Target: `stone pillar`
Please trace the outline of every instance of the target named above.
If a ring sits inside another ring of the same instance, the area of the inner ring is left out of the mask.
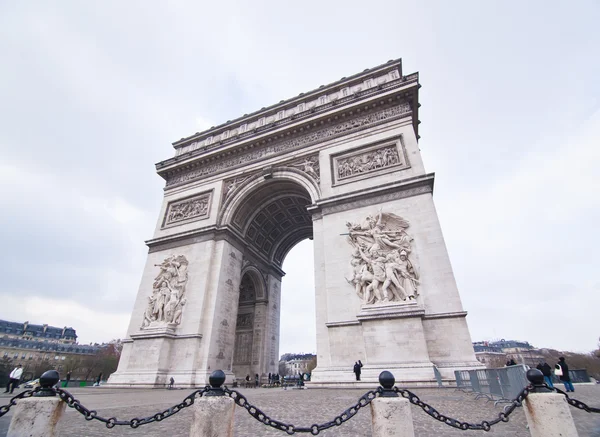
[[[411,408],[408,399],[397,397],[382,397],[374,399],[371,403],[372,425],[372,437],[414,437],[414,431]]]
[[[530,393],[524,402],[524,409],[530,432],[532,437],[577,437],[578,435],[568,404],[565,398],[562,394],[552,393]]]
[[[414,437],[414,429],[409,399],[399,397],[393,389],[395,383],[395,379],[392,373],[388,371],[382,371],[379,376],[379,381],[383,389],[381,395],[370,403],[372,416],[372,437]]]
[[[199,399],[195,401],[193,417],[190,429],[190,437],[233,437],[235,404],[234,400],[224,394],[220,387],[225,381],[225,372],[218,370],[211,374],[209,380],[211,387],[211,391]]]
[[[527,378],[533,386],[532,390],[524,401],[524,409],[530,432],[532,437],[579,437],[568,404],[564,395],[552,392],[545,384],[542,372],[536,369],[531,369],[527,371]]]
[[[194,406],[194,413],[190,430],[190,437],[202,437],[206,436],[215,437],[233,437],[235,404],[232,398],[222,396],[210,396],[203,397],[195,401]]]
[[[66,404],[58,397],[33,397],[29,398],[18,400],[8,431],[7,437],[53,437],[57,435],[56,429],[59,421],[66,408]]]

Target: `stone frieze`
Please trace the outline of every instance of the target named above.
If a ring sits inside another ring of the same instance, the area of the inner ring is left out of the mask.
[[[189,220],[208,217],[211,198],[211,193],[209,192],[171,202],[168,204],[163,221],[163,227]]]
[[[247,164],[264,159],[282,153],[295,150],[317,142],[324,141],[342,134],[347,134],[398,116],[410,113],[411,109],[408,103],[403,104],[364,114],[335,125],[313,130],[305,134],[291,139],[276,141],[263,147],[253,149],[228,158],[224,158],[216,162],[199,166],[189,170],[167,176],[167,187],[187,182],[227,170],[238,165]]]

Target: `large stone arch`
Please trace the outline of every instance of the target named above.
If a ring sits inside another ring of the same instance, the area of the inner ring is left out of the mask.
[[[319,186],[316,181],[297,169],[289,167],[276,167],[267,169],[263,172],[251,176],[239,187],[228,196],[220,209],[217,220],[218,226],[225,226],[231,224],[232,216],[239,207],[241,203],[248,199],[249,194],[262,186],[276,182],[287,181],[294,183],[303,188],[310,198],[311,203],[315,203],[321,198],[321,194]]]
[[[477,367],[463,309],[432,198],[434,175],[425,172],[418,143],[418,73],[404,76],[398,59],[175,142],[176,155],[157,164],[157,173],[165,179],[164,201],[153,238],[147,242],[149,253],[117,372],[110,377],[110,385],[160,386],[173,376],[178,386],[203,386],[214,369],[224,369],[229,382],[246,374],[276,372],[278,367],[282,263],[289,250],[303,238],[314,239],[316,323],[318,365],[313,374],[312,385],[354,385],[353,364],[358,358],[365,364],[361,374],[366,384],[375,384],[381,370],[391,370],[399,382],[422,385],[435,382],[434,365],[446,380],[453,380],[454,370]],[[251,337],[251,348],[235,353],[236,338],[241,331]],[[252,323],[243,328],[237,316],[252,314]],[[241,296],[250,286],[252,293]]]

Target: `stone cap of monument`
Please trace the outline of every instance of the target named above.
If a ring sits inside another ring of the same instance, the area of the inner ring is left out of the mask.
[[[176,156],[156,164],[157,172],[166,179],[166,172],[183,163],[188,164],[200,157],[213,159],[220,152],[232,153],[232,149],[237,146],[244,147],[264,134],[265,138],[276,131],[280,133],[282,128],[291,127],[320,115],[351,106],[357,103],[394,90],[411,88],[413,94],[412,116],[415,132],[418,136],[418,100],[417,91],[420,86],[418,82],[418,72],[403,77],[401,59],[397,59],[326,85],[322,85],[316,89],[254,112],[179,140],[173,143],[176,152]]]

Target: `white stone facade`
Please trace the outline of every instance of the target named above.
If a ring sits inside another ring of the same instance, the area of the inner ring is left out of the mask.
[[[459,295],[432,198],[434,175],[425,173],[418,146],[418,74],[402,76],[401,62],[396,60],[174,143],[177,156],[157,164],[158,173],[166,180],[165,196],[154,237],[147,242],[150,249],[117,372],[108,381],[113,385],[160,386],[173,377],[178,385],[205,385],[212,370],[223,369],[230,378],[278,372],[282,263],[288,251],[305,237],[314,239],[318,367],[313,372],[312,382],[319,386],[353,381],[352,365],[359,359],[364,363],[362,380],[373,383],[383,369],[393,371],[397,381],[434,382],[434,364],[446,379],[453,379],[453,369],[478,368]],[[382,217],[398,217],[407,222],[409,270],[398,245],[401,229],[370,224],[353,230],[376,236],[358,238],[366,257],[361,271],[372,279],[361,282],[362,289],[381,294],[384,279],[391,277],[397,285],[414,284],[412,299],[363,301],[347,278],[352,275],[353,248],[348,242],[348,222],[359,223],[382,212]],[[187,276],[177,284],[175,274],[168,276],[177,285],[155,285],[163,264],[174,257],[187,260]],[[144,323],[151,297],[166,300],[171,293],[171,323]],[[386,238],[374,234],[383,230]],[[181,286],[185,278],[185,297]]]

